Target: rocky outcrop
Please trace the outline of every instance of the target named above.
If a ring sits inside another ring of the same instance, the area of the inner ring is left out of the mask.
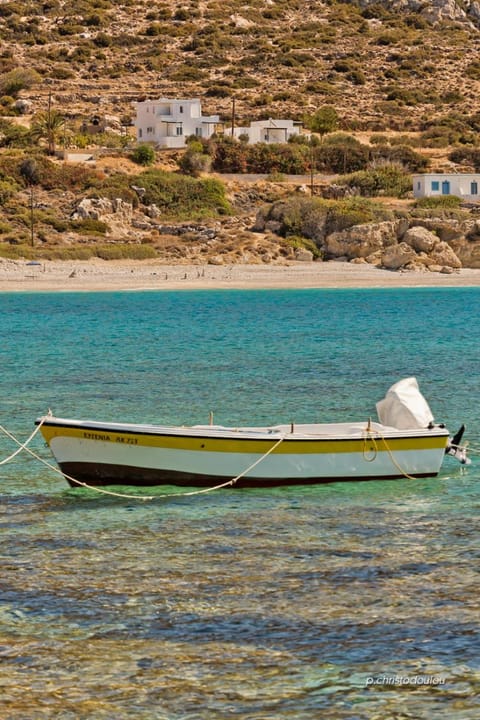
[[[467,239],[453,241],[451,245],[453,250],[461,263],[463,267],[474,268],[480,268],[480,240],[470,241]]]
[[[296,261],[305,262],[312,262],[313,260],[313,253],[307,249],[303,248],[296,248],[294,252],[295,252],[295,259]]]
[[[84,220],[89,219],[98,220],[105,223],[109,229],[106,234],[107,236],[123,237],[131,235],[132,231],[133,217],[133,205],[119,198],[112,200],[105,198],[84,198],[77,206],[71,216],[72,220]]]
[[[389,247],[382,255],[381,260],[381,265],[387,269],[398,270],[403,267],[410,265],[415,262],[417,255],[415,251],[411,246],[404,242],[402,242]]]
[[[72,215],[72,219],[92,219],[105,221],[113,216],[117,216],[117,219],[122,217],[125,221],[130,222],[133,214],[133,208],[131,203],[126,202],[119,198],[112,200],[105,198],[84,198],[77,206]]]
[[[326,233],[326,226],[322,216],[316,215],[320,227],[305,235],[315,241],[321,252],[324,259],[344,260],[354,262],[365,262],[392,270],[432,271],[437,272],[452,272],[462,267],[480,267],[480,221],[474,218],[460,221],[456,219],[449,220],[434,218],[424,218],[418,219],[405,217],[373,223],[355,225],[343,230]],[[255,231],[267,231],[281,234],[284,228],[281,202],[274,207],[274,212],[261,211],[257,216],[254,226]]]
[[[442,267],[447,266],[453,268],[460,268],[462,264],[455,252],[447,242],[440,240],[438,236],[421,226],[414,226],[408,230],[403,237],[403,243],[411,247],[417,255],[416,260],[427,266],[437,265]]]
[[[379,251],[397,242],[399,225],[395,222],[388,221],[376,224],[371,224],[357,225],[340,232],[334,232],[326,236],[322,247],[327,257],[347,257],[348,259],[359,258],[366,258]]]

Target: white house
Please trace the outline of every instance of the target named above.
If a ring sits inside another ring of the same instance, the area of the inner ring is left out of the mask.
[[[249,144],[260,143],[286,143],[293,136],[300,135],[302,127],[301,123],[288,119],[270,119],[251,122],[250,127],[236,127],[233,129],[233,137],[239,138],[241,135],[248,137]],[[232,136],[232,132],[232,128],[225,128],[225,135]]]
[[[445,195],[454,195],[467,200],[475,201],[480,201],[480,173],[471,174],[461,173],[430,173],[428,174],[419,174],[413,176],[413,193],[415,198],[426,197],[431,197]]]
[[[135,124],[138,142],[150,142],[166,148],[180,148],[186,146],[186,138],[192,135],[199,137],[208,138],[218,130],[220,119],[218,115],[208,116],[202,116],[200,99],[177,99],[173,100],[163,98],[156,100],[149,100],[136,103],[136,115]]]

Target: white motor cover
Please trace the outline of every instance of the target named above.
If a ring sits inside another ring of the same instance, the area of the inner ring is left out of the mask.
[[[376,405],[377,412],[380,422],[384,425],[401,429],[409,429],[426,428],[434,419],[430,409],[425,399],[420,392],[416,378],[412,377],[402,380],[391,386],[383,400],[379,401]]]

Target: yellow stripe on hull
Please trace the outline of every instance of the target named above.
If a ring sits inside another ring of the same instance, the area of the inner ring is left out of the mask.
[[[240,438],[224,437],[226,438],[196,436],[113,432],[109,430],[94,430],[81,428],[49,426],[45,424],[41,429],[42,434],[49,446],[55,438],[67,438],[76,439],[87,445],[91,442],[99,442],[108,444],[150,448],[159,448],[210,453],[224,453],[235,454],[242,453],[263,455],[281,436],[277,433],[263,439]],[[415,451],[443,449],[447,446],[448,435],[425,435],[406,437],[367,436],[350,439],[339,438],[291,439],[286,435],[284,439],[272,453],[278,455],[300,455],[319,454],[362,453],[369,455],[379,452],[388,452]]]

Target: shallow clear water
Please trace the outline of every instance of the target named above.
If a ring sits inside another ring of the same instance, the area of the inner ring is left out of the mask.
[[[105,497],[90,491],[69,489],[63,479],[25,454],[0,467],[0,715],[3,720],[71,719],[275,720],[423,718],[473,720],[480,716],[480,647],[478,585],[479,458],[472,451],[472,465],[466,469],[447,458],[440,478],[426,480],[337,484],[264,490],[223,490],[195,497],[164,497],[175,488],[157,488],[153,502]],[[480,448],[480,424],[476,404],[479,375],[478,307],[480,290],[463,289],[162,292],[77,294],[0,294],[2,425],[24,441],[33,429],[33,420],[50,408],[58,416],[166,423],[205,423],[211,410],[217,423],[249,424],[368,418],[391,383],[414,374],[436,417],[454,431],[464,421],[472,449]],[[0,460],[15,450],[12,441],[0,434]],[[49,460],[49,452],[36,437],[31,448]]]

